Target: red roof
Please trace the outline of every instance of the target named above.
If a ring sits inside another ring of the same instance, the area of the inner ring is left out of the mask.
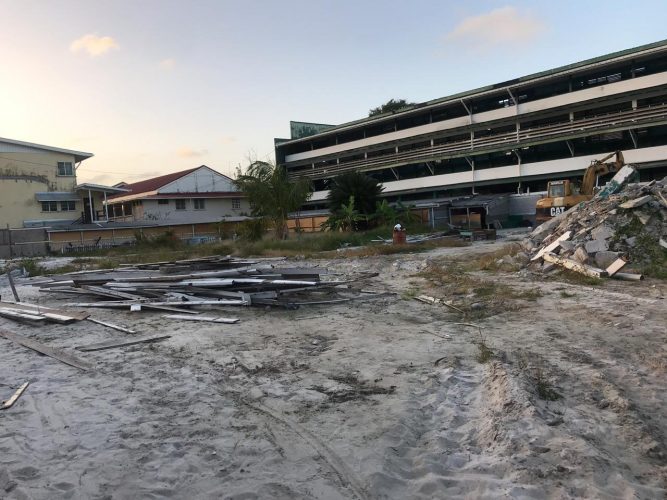
[[[139,194],[145,192],[150,192],[155,191],[164,186],[204,166],[202,166],[182,171],[148,179],[134,183],[128,184],[123,183],[123,188],[128,190],[130,193],[124,193],[120,196],[126,196],[129,194]]]

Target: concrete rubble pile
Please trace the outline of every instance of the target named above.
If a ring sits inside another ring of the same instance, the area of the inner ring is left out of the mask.
[[[522,244],[525,251],[531,255],[531,264],[544,272],[551,271],[558,266],[596,278],[612,277],[629,280],[643,280],[641,270],[661,265],[667,254],[667,177],[662,180],[648,183],[628,183],[637,176],[635,169],[627,165],[593,199],[579,204],[536,228]]]

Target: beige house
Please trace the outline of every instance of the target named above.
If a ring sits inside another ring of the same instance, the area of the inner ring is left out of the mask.
[[[89,223],[108,219],[104,205],[104,201],[108,195],[124,192],[123,189],[91,184],[78,185],[76,176],[77,170],[83,161],[93,156],[92,152],[88,153],[4,138],[0,138],[0,226],[15,228],[65,225],[77,222]]]

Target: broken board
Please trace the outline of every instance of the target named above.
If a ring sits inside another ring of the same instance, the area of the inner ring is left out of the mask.
[[[169,335],[154,335],[156,336],[141,337],[126,341],[109,341],[86,345],[77,347],[76,349],[85,352],[97,351],[120,347],[128,346],[141,343],[150,343],[164,340],[171,337]]]
[[[10,409],[27,388],[30,382],[26,382],[22,384],[8,400],[2,402],[0,406],[0,410]]]
[[[240,320],[237,318],[229,318],[209,316],[195,316],[179,315],[175,314],[173,315],[164,315],[161,317],[168,319],[208,322],[230,324],[236,323]]]
[[[50,357],[58,360],[66,364],[80,369],[85,371],[93,368],[93,365],[72,355],[61,349],[49,347],[41,343],[25,337],[6,331],[0,330],[0,336],[5,338],[18,344]]]

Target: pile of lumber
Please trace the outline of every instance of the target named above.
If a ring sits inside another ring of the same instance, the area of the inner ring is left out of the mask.
[[[213,258],[126,266],[119,269],[100,272],[73,273],[39,281],[40,291],[44,292],[94,297],[96,301],[72,302],[66,306],[90,308],[100,307],[128,309],[132,311],[149,310],[167,311],[182,314],[198,314],[191,309],[200,306],[280,306],[290,308],[305,305],[346,301],[374,296],[356,291],[350,284],[376,275],[363,274],[346,280],[322,279],[329,273],[324,269],[314,267],[292,268],[229,258]],[[207,270],[201,270],[203,265]]]
[[[537,227],[523,243],[524,249],[531,254],[532,265],[541,265],[540,269],[545,272],[551,271],[557,266],[597,278],[612,277],[629,280],[644,279],[639,270],[664,263],[667,258],[667,179],[645,183],[628,183],[632,176],[627,171],[633,167],[625,166],[602,191],[590,200],[582,203]]]

